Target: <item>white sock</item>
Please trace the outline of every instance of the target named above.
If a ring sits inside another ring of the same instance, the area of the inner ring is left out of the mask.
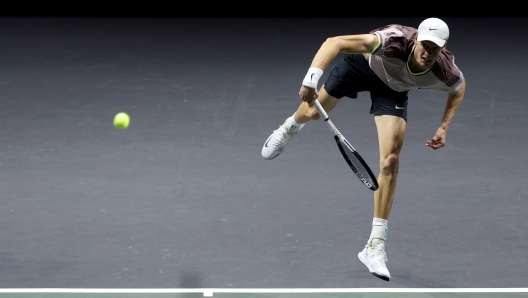
[[[282,126],[287,132],[292,133],[297,133],[299,130],[302,124],[298,123],[294,120],[294,116],[293,115],[288,118],[287,118]]]
[[[374,247],[375,247],[380,244],[382,244],[386,241],[388,229],[388,220],[383,219],[379,218],[373,218],[372,229],[371,234],[369,238],[368,245]]]

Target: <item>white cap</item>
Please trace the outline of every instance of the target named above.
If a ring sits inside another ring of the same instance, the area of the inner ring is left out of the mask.
[[[446,23],[440,19],[436,18],[428,18],[421,23],[418,28],[418,36],[417,40],[422,41],[426,40],[431,41],[438,45],[439,47],[443,47],[445,43],[449,37],[449,29]]]

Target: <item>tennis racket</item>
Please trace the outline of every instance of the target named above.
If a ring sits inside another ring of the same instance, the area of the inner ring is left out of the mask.
[[[314,101],[314,105],[317,111],[327,124],[334,136],[334,138],[340,151],[347,163],[355,174],[365,186],[374,191],[378,189],[378,183],[376,178],[367,164],[360,155],[348,141],[344,137],[337,129],[331,121],[328,116],[326,112],[320,104],[316,98]]]

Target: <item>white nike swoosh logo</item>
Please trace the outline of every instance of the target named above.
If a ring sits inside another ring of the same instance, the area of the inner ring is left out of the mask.
[[[400,107],[396,105],[395,108],[398,109],[406,109],[404,107]]]

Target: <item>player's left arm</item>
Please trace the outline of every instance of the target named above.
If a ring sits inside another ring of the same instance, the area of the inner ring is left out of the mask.
[[[450,93],[448,96],[446,106],[442,120],[440,125],[432,139],[428,140],[425,145],[435,150],[441,148],[445,146],[447,130],[452,120],[464,97],[466,86],[466,79],[464,78],[461,85],[461,89],[456,93]]]

